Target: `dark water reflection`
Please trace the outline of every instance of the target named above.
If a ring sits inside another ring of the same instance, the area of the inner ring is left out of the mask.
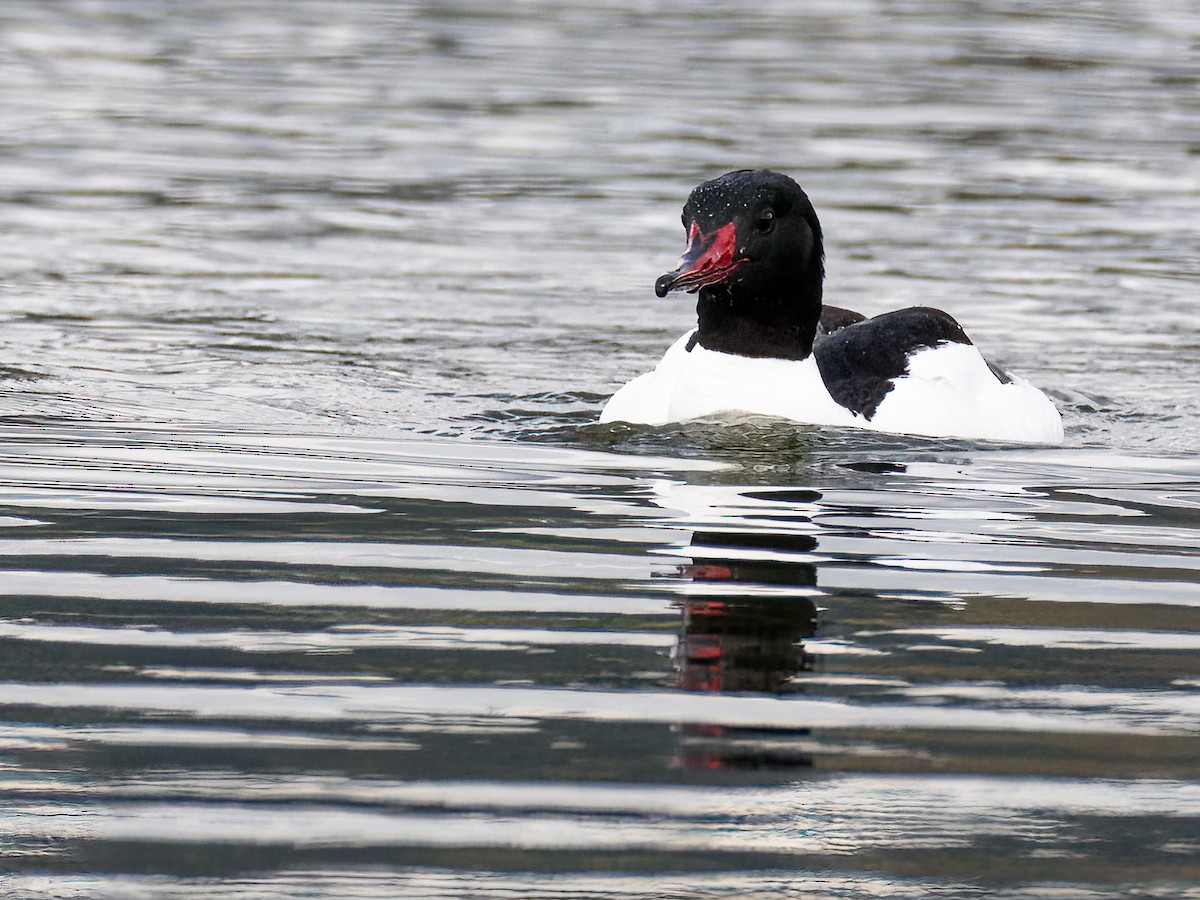
[[[802,588],[816,588],[816,567],[808,561],[756,559],[742,555],[722,559],[721,548],[736,552],[748,549],[806,553],[816,548],[816,539],[809,535],[744,532],[697,532],[691,539],[692,562],[680,567],[679,576],[690,579],[701,590],[689,592],[680,605],[683,620],[679,640],[673,652],[680,689],[693,691],[783,694],[798,691],[795,676],[813,668],[813,658],[805,652],[803,641],[817,631],[817,604],[797,591],[786,597],[739,597],[725,590],[704,595],[704,584],[729,588],[741,582]],[[813,759],[804,746],[811,745],[809,729],[736,729],[714,724],[682,724],[679,764],[686,769],[793,769],[813,766]]]
[[[0,321],[0,895],[18,897],[783,897],[1000,898],[1199,897],[1200,483],[1195,306],[1200,20],[1192,3],[768,3],[733,12],[674,2],[481,4],[61,0],[0,8]],[[813,195],[828,237],[828,297],[870,313],[923,302],[952,311],[987,353],[1048,389],[1068,419],[1066,448],[1011,448],[746,423],[738,428],[596,426],[596,409],[617,383],[648,366],[689,323],[687,304],[654,303],[650,286],[681,248],[676,210],[697,180],[759,164],[790,171]]]

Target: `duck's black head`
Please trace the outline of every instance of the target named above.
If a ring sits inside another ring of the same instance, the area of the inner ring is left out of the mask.
[[[789,177],[766,169],[734,171],[695,188],[683,208],[683,222],[689,241],[678,268],[656,280],[656,292],[660,298],[675,290],[699,291],[697,340],[705,348],[747,356],[799,359],[808,356],[821,312],[823,249],[820,224],[806,193]]]

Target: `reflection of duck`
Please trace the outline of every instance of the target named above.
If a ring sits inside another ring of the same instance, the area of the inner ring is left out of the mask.
[[[689,596],[681,602],[682,627],[674,655],[680,687],[690,691],[784,693],[794,690],[792,678],[812,665],[801,641],[816,632],[817,606],[809,594],[816,585],[816,569],[810,562],[777,558],[756,560],[751,554],[765,550],[791,552],[815,549],[816,540],[809,534],[753,532],[697,532],[691,540],[692,563],[680,567],[680,575],[690,579]],[[796,748],[794,738],[807,736],[807,731],[791,729],[747,729],[708,724],[682,725],[679,764],[686,769],[783,768],[812,765],[807,752]],[[726,590],[739,583],[775,586],[786,590],[780,596],[739,596]],[[786,587],[801,588],[800,597]],[[706,585],[721,589],[705,592]]]
[[[683,624],[675,654],[681,688],[705,691],[753,691],[779,694],[788,691],[790,677],[809,666],[800,640],[816,632],[817,607],[811,596],[734,596],[700,593],[682,601]],[[816,569],[810,562],[745,558],[745,550],[813,550],[817,542],[811,535],[756,532],[697,532],[692,539],[693,563],[681,567],[680,574],[690,578],[694,584],[751,584],[813,588],[816,584]]]
[[[766,415],[812,424],[850,426],[893,433],[1057,443],[1063,438],[1061,417],[1049,399],[1032,385],[989,366],[954,319],[940,310],[916,306],[868,319],[850,311],[822,305],[823,251],[821,226],[806,193],[789,177],[766,170],[728,173],[693,190],[682,212],[689,243],[678,268],[658,279],[655,292],[661,297],[676,290],[698,291],[698,327],[678,340],[653,370],[630,381],[609,400],[600,419],[658,425],[729,413]]]

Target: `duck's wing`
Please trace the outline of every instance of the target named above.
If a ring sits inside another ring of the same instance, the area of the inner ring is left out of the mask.
[[[1062,418],[1052,402],[1034,386],[989,364],[951,316],[939,310],[920,307],[889,313],[842,328],[814,346],[814,354],[823,383],[833,401],[867,421],[870,427],[882,431],[944,437],[1060,444],[1063,438]]]
[[[844,325],[815,344],[813,352],[824,383],[831,397],[840,405],[870,420],[899,377],[908,374],[909,359],[917,352],[949,343],[971,346],[971,341],[953,317],[943,311],[926,307],[912,307]]]
[[[822,305],[821,314],[818,324],[816,339],[819,340],[845,327],[865,320],[866,316],[855,311],[833,306]]]

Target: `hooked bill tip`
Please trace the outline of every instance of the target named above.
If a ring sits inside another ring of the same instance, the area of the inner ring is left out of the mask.
[[[655,292],[657,297],[662,298],[667,296],[673,286],[675,279],[675,273],[668,273],[659,277],[655,283]]]

